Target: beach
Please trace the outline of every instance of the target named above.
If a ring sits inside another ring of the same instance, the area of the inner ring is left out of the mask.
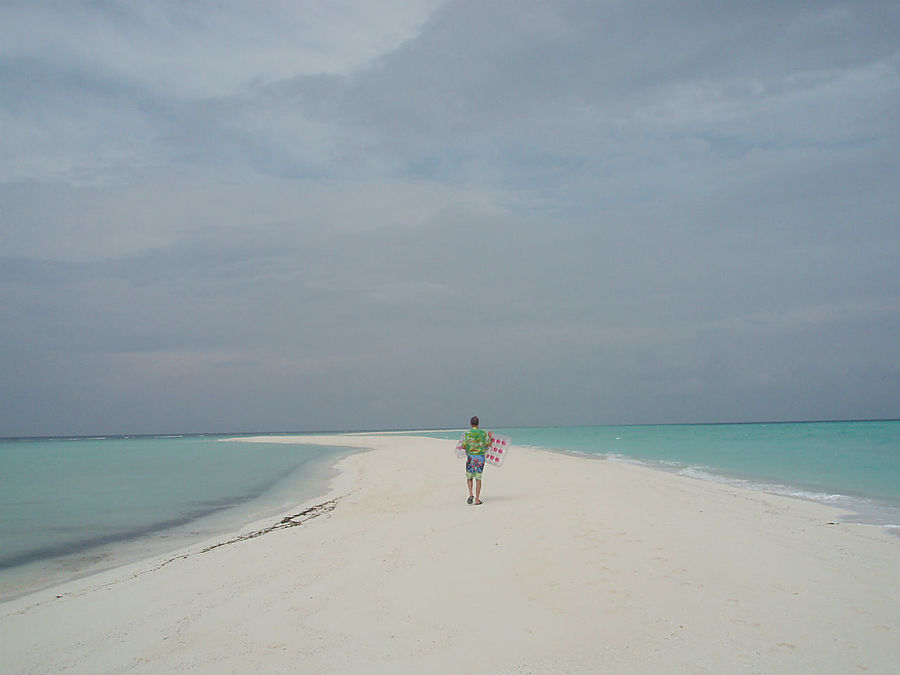
[[[482,506],[467,506],[463,467],[449,440],[398,435],[357,435],[247,438],[242,441],[352,446],[367,450],[342,458],[323,494],[274,519],[255,523],[237,533],[0,603],[0,667],[7,673],[209,672],[400,673],[440,672],[513,673],[582,672],[641,673],[894,673],[900,669],[900,540],[879,527],[843,522],[844,512],[832,507],[607,460],[514,447],[504,466],[486,468]]]

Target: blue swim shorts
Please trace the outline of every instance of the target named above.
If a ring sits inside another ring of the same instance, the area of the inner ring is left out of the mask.
[[[485,455],[478,455],[468,454],[466,462],[466,475],[468,479],[482,480],[482,474],[485,463]]]

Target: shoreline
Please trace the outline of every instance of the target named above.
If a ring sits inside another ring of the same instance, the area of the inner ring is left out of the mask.
[[[558,448],[540,444],[516,444],[516,446],[544,452],[618,462],[695,480],[727,485],[741,489],[789,498],[839,509],[849,513],[843,521],[869,526],[880,527],[888,534],[900,538],[900,497],[891,498],[853,491],[838,487],[828,488],[815,484],[807,484],[802,481],[748,474],[726,468],[675,460],[651,459],[617,452],[613,450],[594,452],[577,449]],[[756,423],[735,422],[731,423],[644,425],[619,425],[623,428],[655,426],[659,427],[692,426],[718,427],[727,426],[769,426],[774,424],[793,425],[798,422]],[[462,430],[415,430],[409,434],[462,433]],[[495,431],[517,437],[516,432],[523,429],[508,428]],[[844,424],[844,421],[827,421],[814,424]],[[379,432],[358,432],[374,434]],[[877,420],[862,420],[868,422]]]
[[[321,458],[314,470],[314,478],[326,477],[327,482],[321,489],[313,487],[309,476],[303,475],[304,466],[294,471],[299,477],[293,480],[288,476],[281,487],[270,488],[276,495],[284,495],[292,488],[298,490],[304,497],[298,501],[283,502],[281,506],[262,508],[262,513],[240,519],[218,512],[211,513],[174,528],[170,528],[171,536],[177,536],[185,530],[201,530],[203,534],[187,534],[183,542],[177,545],[145,542],[142,537],[113,543],[114,549],[112,553],[93,552],[89,557],[108,560],[104,563],[85,565],[86,569],[74,572],[38,572],[31,578],[40,576],[41,581],[28,583],[21,588],[0,596],[0,616],[5,605],[41,594],[51,594],[58,598],[54,591],[98,577],[114,575],[121,570],[145,567],[152,570],[180,558],[184,558],[252,537],[246,536],[263,530],[276,529],[278,522],[296,512],[319,506],[323,503],[334,500],[340,489],[354,477],[352,470],[342,466],[343,461],[354,455],[368,452],[373,449],[339,442],[343,435],[268,436],[222,437],[218,442],[248,442],[326,445],[346,449],[335,457]],[[37,565],[56,562],[51,559],[28,564]],[[326,439],[320,444],[310,438]],[[222,510],[227,511],[242,506],[236,505]],[[367,435],[367,432],[360,432],[350,435]],[[213,521],[214,525],[202,525],[207,521]]]
[[[751,478],[730,474],[713,467],[696,468],[689,465],[674,465],[610,453],[603,454],[569,450],[564,450],[540,446],[526,446],[532,450],[619,463],[700,482],[729,486],[738,489],[791,499],[835,509],[844,514],[843,522],[866,526],[882,528],[887,534],[900,538],[900,505],[887,499],[855,494],[815,492],[819,488],[785,483],[775,483],[758,478]]]
[[[259,528],[291,511],[299,510],[328,492],[331,484],[339,475],[336,465],[347,455],[365,450],[354,448],[351,443],[346,450],[297,467],[259,493],[196,517],[187,518],[176,524],[161,523],[140,531],[128,532],[91,545],[61,548],[59,553],[0,571],[0,605],[42,591],[129,565],[151,560],[253,528]],[[222,440],[243,440],[230,438]]]
[[[191,547],[176,555],[145,560],[0,604],[0,650],[10,672],[52,672],[66,667],[82,672],[186,670],[280,672],[302,665],[305,672],[445,672],[466,668],[481,672],[602,671],[609,672],[890,672],[900,661],[900,547],[894,537],[870,527],[842,522],[842,509],[618,463],[515,447],[505,465],[485,472],[484,507],[467,507],[461,463],[453,455],[453,440],[373,434],[352,438],[370,450],[342,457],[326,494],[309,501],[324,511],[302,523],[233,542],[216,536],[213,548]],[[348,446],[345,436],[270,437],[267,442],[299,442]],[[478,650],[468,649],[474,630],[486,631]],[[337,498],[331,511],[321,506]]]

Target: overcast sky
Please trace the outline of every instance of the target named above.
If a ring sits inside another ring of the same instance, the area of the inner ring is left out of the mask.
[[[0,436],[459,427],[477,413],[487,426],[788,420],[900,417],[900,5],[895,0],[838,2],[329,0],[151,2],[3,0],[0,17]]]

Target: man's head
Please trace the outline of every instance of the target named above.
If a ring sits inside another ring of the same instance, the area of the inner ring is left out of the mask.
[[[473,416],[470,420],[470,425],[473,427],[478,427],[479,425],[479,419],[477,416]]]

